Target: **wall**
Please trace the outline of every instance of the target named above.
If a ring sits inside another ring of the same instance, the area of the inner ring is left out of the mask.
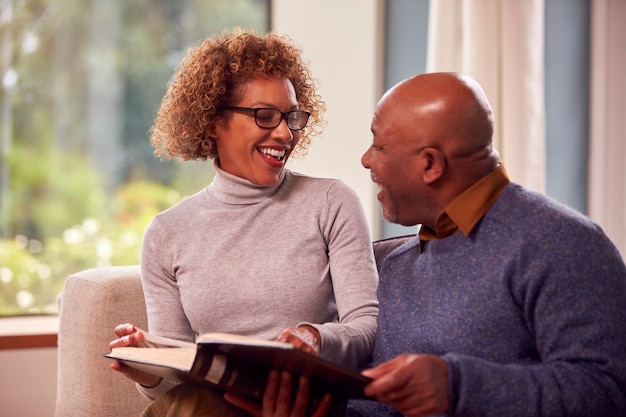
[[[56,390],[56,374],[57,348],[38,348],[35,349],[0,350],[0,409],[0,417],[53,417],[54,413]]]
[[[327,125],[322,136],[315,138],[306,159],[289,161],[289,169],[315,176],[340,178],[355,189],[365,207],[370,227],[374,238],[380,236],[380,208],[376,198],[376,189],[369,177],[369,172],[360,166],[360,158],[371,142],[370,125],[375,106],[382,92],[383,46],[382,26],[384,21],[384,2],[380,0],[274,0],[272,4],[272,27],[274,31],[287,34],[302,48],[305,59],[310,61],[313,76],[321,81],[320,92],[327,105],[326,119]]]

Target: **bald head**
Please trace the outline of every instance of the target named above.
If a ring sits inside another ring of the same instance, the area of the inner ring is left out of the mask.
[[[499,154],[492,148],[493,124],[493,114],[482,88],[471,77],[456,73],[430,73],[418,75],[401,82],[389,90],[379,101],[372,123],[373,144],[362,157],[362,165],[371,171],[372,180],[381,188],[378,197],[383,206],[383,214],[388,221],[406,225],[421,224],[432,226],[439,213],[462,192],[496,168],[499,162]]]
[[[442,151],[450,158],[471,156],[476,152],[480,153],[491,146],[493,131],[493,116],[491,107],[480,85],[473,79],[463,74],[453,73],[429,73],[418,75],[401,82],[387,92],[379,104],[382,111],[388,106],[396,112],[400,111],[410,130],[422,132],[421,138],[414,136],[414,140],[419,141],[421,146],[432,146]],[[409,127],[413,122],[419,126]]]

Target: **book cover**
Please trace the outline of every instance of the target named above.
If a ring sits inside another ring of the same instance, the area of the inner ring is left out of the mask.
[[[297,376],[306,376],[311,382],[312,396],[319,395],[329,392],[337,399],[367,398],[362,391],[370,379],[356,372],[302,351],[286,343],[221,333],[212,333],[199,336],[195,345],[187,342],[182,343],[165,338],[155,338],[144,331],[146,346],[160,346],[151,348],[141,347],[125,347],[115,348],[105,356],[119,361],[131,367],[163,377],[247,396],[261,400],[268,373],[271,369],[286,370]]]

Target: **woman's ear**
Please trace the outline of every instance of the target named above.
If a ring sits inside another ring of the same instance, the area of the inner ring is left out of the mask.
[[[446,169],[447,163],[445,156],[442,152],[435,148],[429,147],[422,149],[420,157],[421,156],[424,168],[422,174],[423,182],[428,185],[432,184],[442,177]]]

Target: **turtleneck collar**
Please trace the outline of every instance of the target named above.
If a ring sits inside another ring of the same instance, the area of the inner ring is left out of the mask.
[[[259,186],[246,179],[231,174],[221,169],[217,157],[214,161],[215,176],[212,182],[208,187],[209,192],[218,200],[226,204],[241,205],[254,204],[262,201],[276,193],[284,182],[286,174],[286,168],[282,171],[280,179],[275,185],[269,186]]]

